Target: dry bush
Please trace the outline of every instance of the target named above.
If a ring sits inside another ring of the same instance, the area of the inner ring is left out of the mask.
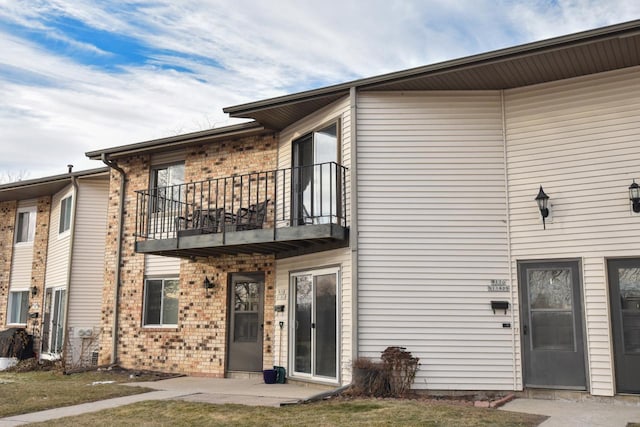
[[[415,357],[403,347],[389,347],[382,352],[381,361],[375,361],[364,357],[354,360],[352,365],[353,371],[353,377],[352,386],[348,393],[357,396],[392,397],[402,397],[410,392],[419,364],[419,358]]]

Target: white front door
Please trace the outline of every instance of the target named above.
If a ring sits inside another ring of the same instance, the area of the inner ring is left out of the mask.
[[[66,288],[47,288],[45,294],[45,300],[43,322],[42,345],[42,351],[43,357],[50,358],[57,358],[61,355],[65,336],[64,329],[66,305]]]
[[[335,381],[338,377],[338,288],[339,268],[330,268],[292,274],[292,318],[291,325],[293,358],[290,363],[294,375]]]

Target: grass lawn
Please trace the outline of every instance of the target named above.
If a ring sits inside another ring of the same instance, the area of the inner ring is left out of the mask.
[[[66,375],[53,371],[38,371],[34,372],[12,373],[0,372],[0,417],[39,411],[42,410],[111,398],[136,394],[150,390],[145,388],[125,386],[117,383],[138,381],[146,379],[142,376],[131,380],[127,374],[108,371],[90,372]],[[90,385],[95,381],[117,381],[113,384]]]
[[[42,426],[101,426],[105,425],[132,426],[297,426],[305,425],[324,426],[497,426],[536,426],[547,418],[540,416],[485,409],[446,403],[402,400],[377,400],[329,401],[303,405],[288,406],[280,408],[266,407],[253,407],[237,405],[216,405],[173,400],[175,401],[147,401],[85,415],[44,422]]]

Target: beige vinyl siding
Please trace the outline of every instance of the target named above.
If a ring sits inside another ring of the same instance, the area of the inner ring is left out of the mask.
[[[352,305],[351,292],[352,277],[351,272],[351,254],[348,248],[340,249],[284,259],[276,261],[276,305],[284,305],[288,309],[283,313],[276,313],[274,324],[277,326],[279,321],[283,321],[285,326],[282,330],[276,327],[274,342],[274,364],[286,366],[289,346],[289,325],[291,313],[290,305],[291,301],[289,296],[290,286],[290,273],[300,271],[339,266],[340,270],[340,281],[338,285],[339,323],[339,342],[340,380],[341,384],[348,384],[351,380],[351,363],[352,333],[351,310]],[[292,375],[292,366],[287,366],[288,372]]]
[[[171,151],[159,153],[154,153],[151,158],[151,165],[154,166],[166,165],[175,163],[184,162],[185,158],[185,154],[184,150],[178,150],[176,151]]]
[[[162,277],[177,277],[180,272],[180,258],[153,255],[145,254],[145,276]]]
[[[31,284],[31,277],[33,258],[33,242],[21,242],[14,245],[13,249],[9,284],[10,290],[28,290]],[[29,200],[19,201],[17,207],[18,212],[22,209],[32,209],[37,217],[37,200]],[[14,242],[16,238],[14,233]],[[16,228],[17,226],[17,218],[16,220]]]
[[[281,320],[288,325],[290,313],[289,308],[290,272],[333,266],[340,266],[341,282],[339,286],[339,320],[340,324],[339,339],[340,383],[347,384],[351,379],[352,337],[352,294],[351,253],[349,249],[345,248],[285,259],[276,261],[276,304],[284,304],[287,308],[286,313],[276,313],[275,326]],[[339,120],[340,124],[339,134],[340,142],[340,163],[348,168],[351,161],[351,120],[350,99],[347,97],[324,108],[283,130],[280,134],[278,153],[278,169],[291,168],[292,141],[322,126]],[[286,363],[289,343],[288,339],[287,326],[282,331],[282,337],[279,336],[280,329],[276,327],[275,339],[278,344],[274,352],[274,363]],[[346,194],[347,204],[346,212],[348,225],[350,222],[350,176],[347,170]],[[282,357],[279,354],[280,343],[277,339],[282,339]],[[289,226],[288,222],[277,226]],[[284,206],[287,212],[290,207]],[[287,206],[290,200],[286,200]]]
[[[61,208],[60,204],[63,199],[73,194],[72,187],[71,184],[64,189],[52,196],[52,202],[49,231],[49,236],[45,282],[45,287],[52,287],[67,286],[68,278],[70,231],[59,234],[59,225]]]
[[[102,289],[104,281],[104,264],[105,242],[107,223],[107,210],[109,183],[108,177],[104,179],[78,179],[78,197],[74,227],[74,242],[71,278],[71,286],[69,294],[69,313],[68,326],[73,327],[99,327],[101,316],[101,307]]]
[[[511,321],[511,314],[492,313],[490,300],[510,300],[507,292],[487,292],[491,279],[508,279],[508,266],[504,156],[500,93],[493,92],[361,92],[358,101],[358,248],[358,300],[359,352],[360,356],[377,357],[388,346],[403,346],[422,361],[413,386],[419,389],[464,389],[505,390],[514,388],[513,329],[502,328],[502,323]]]
[[[588,349],[589,384],[592,395],[614,395],[614,386],[605,258],[640,256],[640,243],[636,231],[640,223],[640,215],[630,213],[628,188],[633,178],[640,179],[640,151],[638,147],[640,134],[640,69],[636,67],[614,72],[509,91],[506,95],[506,111],[512,254],[515,281],[515,260],[531,259],[580,258],[583,266],[583,301]],[[543,185],[545,191],[550,197],[552,220],[543,231],[538,209],[534,201],[539,185]]]

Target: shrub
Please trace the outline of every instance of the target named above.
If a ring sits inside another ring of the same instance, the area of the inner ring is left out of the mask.
[[[382,352],[381,361],[376,361],[363,357],[354,360],[352,365],[353,371],[353,380],[350,392],[355,395],[381,397],[401,397],[407,394],[410,390],[419,365],[419,358],[415,357],[403,347],[389,347]]]

